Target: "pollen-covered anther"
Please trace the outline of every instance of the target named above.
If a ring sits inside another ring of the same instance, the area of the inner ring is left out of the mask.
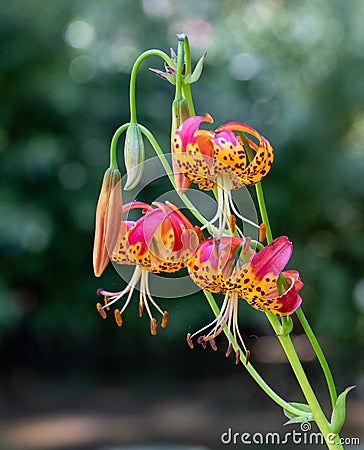
[[[97,303],[96,306],[98,312],[103,319],[106,319],[107,317],[107,315],[101,304],[102,303]]]
[[[138,308],[139,317],[142,317],[144,309],[144,305],[143,301],[139,301]]]
[[[233,349],[233,348],[231,343],[229,343],[227,350],[225,354],[225,355],[227,359],[230,355]]]
[[[236,228],[236,216],[232,214],[229,219],[230,227],[231,232],[234,233]]]
[[[246,350],[246,354],[245,365],[247,365],[249,361],[251,352],[249,351],[251,350]]]
[[[169,312],[165,311],[164,310],[162,319],[161,323],[161,327],[164,328],[167,326],[168,322],[168,317],[169,319],[168,313]]]
[[[212,337],[210,340],[209,338],[209,342],[211,347],[214,351],[217,351],[217,346],[215,341]]]
[[[240,362],[240,350],[237,350],[235,353],[235,363],[237,366]]]
[[[258,238],[259,242],[264,242],[266,238],[266,226],[263,222],[259,227],[259,234]]]
[[[205,238],[201,229],[199,226],[194,226],[194,229],[196,233],[199,240],[199,244],[200,243],[205,241]]]
[[[187,333],[186,340],[188,345],[192,350],[194,347],[191,337],[191,333]]]
[[[219,257],[219,251],[220,239],[215,239],[214,242],[214,257],[217,258]]]
[[[206,341],[205,336],[200,336],[197,340],[198,344],[202,345],[203,348],[206,349]]]
[[[108,298],[105,294],[104,297],[104,308],[107,308],[105,309],[110,310],[110,306],[109,308],[108,303],[109,302]]]
[[[150,331],[152,335],[156,335],[157,333],[157,323],[155,318],[151,318],[150,323]]]
[[[114,315],[115,321],[118,327],[121,327],[123,322],[122,319],[121,314],[119,309],[115,309],[114,311]]]

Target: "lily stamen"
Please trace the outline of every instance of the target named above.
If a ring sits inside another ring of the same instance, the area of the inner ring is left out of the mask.
[[[208,328],[212,328],[208,334],[199,336],[197,343],[201,344],[205,349],[207,341],[215,352],[217,348],[215,338],[222,333],[226,325],[228,329],[228,346],[225,354],[227,358],[233,350],[233,343],[239,345],[241,344],[246,356],[246,364],[250,355],[250,354],[245,345],[238,326],[238,296],[237,292],[232,292],[228,291],[225,295],[223,303],[219,314],[213,321],[196,332],[192,334],[188,333],[186,340],[191,349],[193,349],[193,338],[203,332]],[[235,352],[236,361],[240,361],[240,352],[238,348]]]

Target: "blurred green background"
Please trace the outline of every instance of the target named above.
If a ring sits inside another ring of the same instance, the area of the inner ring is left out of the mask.
[[[106,449],[108,445],[155,443],[193,443],[215,449],[222,447],[218,437],[231,425],[241,431],[280,430],[285,417],[260,391],[242,369],[225,360],[222,352],[187,349],[185,332],[195,330],[210,320],[211,314],[203,299],[198,296],[159,302],[170,311],[170,325],[155,337],[149,336],[147,320],[138,320],[136,301],[127,311],[123,328],[118,330],[112,320],[102,321],[94,308],[98,286],[118,290],[124,285],[111,266],[99,280],[93,276],[91,260],[95,206],[103,173],[107,165],[110,139],[117,126],[128,121],[128,83],[132,63],[142,51],[155,47],[167,51],[176,45],[176,32],[189,34],[194,62],[207,50],[204,73],[192,88],[198,114],[211,113],[217,125],[233,120],[247,122],[271,141],[277,158],[264,187],[275,236],[286,233],[294,243],[294,254],[289,267],[299,270],[305,283],[303,306],[329,358],[340,391],[350,384],[359,386],[351,396],[346,436],[363,430],[364,362],[364,246],[363,227],[364,191],[364,5],[363,1],[317,0],[209,0],[176,2],[172,0],[96,0],[28,1],[14,0],[2,3],[0,14],[0,346],[1,357],[0,440],[1,449]],[[289,401],[302,399],[288,366],[275,350],[275,340],[264,316],[244,305],[241,309],[241,328],[252,351],[252,361]],[[148,67],[163,69],[162,61],[150,58],[138,74],[137,95],[139,121],[153,131],[166,150],[169,142],[172,86],[149,71]],[[324,403],[328,402],[319,368],[303,342],[302,349],[309,352],[305,366]],[[171,187],[166,182],[157,184],[143,199],[149,201]]]

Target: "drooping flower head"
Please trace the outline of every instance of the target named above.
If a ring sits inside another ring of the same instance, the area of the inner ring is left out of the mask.
[[[160,308],[151,296],[148,281],[148,273],[175,272],[186,266],[189,259],[193,254],[199,242],[197,234],[189,220],[172,204],[168,202],[164,203],[158,202],[153,203],[156,208],[140,202],[136,202],[124,206],[123,210],[142,208],[144,215],[135,222],[123,222],[127,228],[126,232],[121,232],[111,257],[112,261],[118,264],[136,265],[134,273],[127,287],[119,292],[111,292],[101,289],[97,292],[104,297],[105,305],[97,304],[97,308],[101,316],[105,319],[106,315],[105,310],[109,309],[111,305],[119,300],[128,293],[127,299],[121,310],[115,309],[114,313],[117,324],[122,326],[122,315],[130,301],[136,286],[140,280],[139,313],[140,317],[145,307],[149,316],[151,333],[156,335],[157,323],[152,314],[149,303],[154,306],[162,316],[161,328],[166,326],[168,319],[168,313]]]
[[[201,288],[210,292],[225,294],[225,299],[218,318],[213,321],[211,331],[205,336],[199,337],[199,342],[202,343],[213,340],[223,329],[226,324],[231,331],[235,339],[239,337],[241,344],[245,347],[238,328],[237,319],[238,298],[243,299],[256,309],[266,311],[270,311],[276,315],[285,316],[292,314],[301,304],[301,298],[297,293],[303,286],[297,271],[291,270],[282,272],[292,254],[292,243],[284,236],[276,239],[257,253],[250,246],[250,239],[224,236],[220,239],[212,238],[200,244],[188,264],[188,268],[191,279]],[[289,287],[278,293],[277,282],[281,273],[288,283]],[[199,332],[189,336],[188,340],[191,346],[191,338]],[[231,340],[228,348],[231,352]]]
[[[202,122],[213,122],[212,117],[208,113],[204,116],[195,116],[185,120],[174,136],[172,144],[172,149],[175,162],[181,172],[193,182],[197,183],[201,189],[209,190],[214,188],[218,183],[218,178],[226,174],[230,180],[230,188],[234,189],[255,184],[261,180],[269,171],[273,162],[273,150],[269,142],[255,130],[247,125],[237,122],[233,122],[220,126],[215,132],[211,130],[200,130],[199,127]],[[233,131],[244,133],[251,149],[256,152],[254,159],[249,164],[242,140]]]
[[[255,130],[247,125],[237,122],[231,122],[221,126],[216,131],[208,130],[200,130],[199,127],[202,122],[214,122],[210,115],[206,114],[205,116],[195,116],[187,119],[176,132],[172,140],[172,148],[174,172],[182,175],[191,182],[198,184],[199,188],[205,190],[210,190],[217,187],[218,209],[217,213],[213,220],[219,220],[219,237],[221,237],[226,226],[226,217],[231,217],[231,210],[239,217],[245,221],[236,209],[231,198],[231,190],[255,184],[267,175],[272,165],[274,157],[273,150],[269,142]],[[250,153],[255,153],[254,158]],[[252,158],[250,162],[248,155]]]

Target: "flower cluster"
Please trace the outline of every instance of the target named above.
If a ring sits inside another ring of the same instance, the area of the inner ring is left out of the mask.
[[[265,137],[247,124],[231,121],[212,130],[213,119],[210,114],[196,115],[190,87],[201,75],[206,54],[202,55],[192,71],[189,44],[186,34],[179,34],[177,53],[171,50],[171,57],[159,50],[148,50],[138,57],[131,72],[130,89],[130,121],[118,128],[112,139],[110,149],[110,167],[106,170],[97,206],[93,258],[94,272],[97,277],[101,276],[110,261],[115,265],[127,265],[135,267],[130,280],[125,288],[117,292],[99,289],[97,293],[105,299],[97,304],[98,312],[104,320],[112,306],[116,325],[122,326],[126,309],[132,300],[135,290],[139,291],[139,316],[146,310],[152,335],[156,335],[158,326],[166,327],[169,313],[160,307],[151,294],[150,273],[173,273],[183,269],[199,289],[203,290],[215,317],[198,331],[187,334],[187,343],[192,349],[196,343],[217,350],[217,337],[224,332],[227,339],[226,358],[234,353],[236,364],[243,361],[247,370],[263,390],[281,407],[291,423],[315,420],[323,436],[335,436],[335,448],[341,448],[338,433],[345,419],[345,399],[351,388],[347,389],[338,396],[331,372],[317,341],[300,307],[302,300],[299,294],[303,284],[297,271],[285,269],[292,254],[292,244],[286,235],[273,239],[261,182],[270,172],[274,159],[273,148]],[[286,354],[308,403],[287,402],[271,389],[250,363],[250,354],[239,328],[239,306],[245,303],[265,313]],[[141,62],[149,56],[158,56],[164,60],[165,71],[150,69],[176,87],[172,103],[171,138],[170,144],[172,168],[153,134],[138,122],[136,110],[136,75]],[[197,225],[172,203],[156,201],[149,205],[140,201],[134,201],[122,206],[122,192],[136,188],[143,178],[145,152],[144,139],[148,140],[164,167],[173,187],[191,215],[199,221]],[[294,323],[289,317],[294,311],[318,358],[326,379],[333,409],[330,424],[323,412],[308,381],[290,338]],[[260,223],[247,219],[235,205],[231,191],[254,185],[261,218]],[[186,194],[193,184],[216,199],[216,213],[208,221]],[[117,164],[116,149],[118,140],[125,131],[124,162],[126,170],[126,182],[122,188],[122,178]],[[244,234],[243,221],[258,229],[258,240]],[[123,216],[131,210],[140,210],[140,218],[134,222]],[[213,294],[219,294],[224,298],[219,309]]]
[[[249,237],[236,236],[232,211],[236,211],[231,196],[231,190],[257,183],[268,173],[273,161],[273,149],[267,140],[252,128],[242,123],[232,122],[219,127],[216,132],[198,129],[202,121],[212,122],[211,115],[187,117],[172,137],[172,147],[176,182],[181,181],[181,173],[185,180],[198,184],[199,188],[207,190],[217,187],[219,231],[216,236],[205,239],[178,208],[170,203],[156,202],[151,206],[141,202],[135,202],[122,206],[119,202],[102,207],[101,212],[105,210],[113,217],[112,233],[108,233],[108,228],[104,225],[103,230],[104,236],[98,236],[96,231],[95,243],[104,240],[112,261],[117,264],[135,265],[133,275],[127,287],[119,292],[111,292],[101,289],[97,292],[104,297],[104,305],[96,304],[101,317],[106,318],[106,311],[115,303],[127,295],[123,308],[114,310],[116,322],[120,327],[123,323],[122,316],[132,297],[137,284],[139,283],[139,315],[145,309],[149,316],[151,333],[156,335],[157,323],[151,309],[152,305],[161,316],[161,327],[165,328],[169,314],[160,308],[151,295],[148,283],[148,273],[175,272],[187,266],[190,278],[201,288],[207,292],[225,294],[220,313],[211,323],[192,335],[187,336],[188,344],[193,347],[193,336],[200,335],[196,341],[205,346],[207,342],[216,349],[215,339],[227,325],[228,344],[226,355],[230,354],[233,346],[232,339],[243,347],[248,358],[249,352],[246,348],[238,326],[238,311],[239,299],[244,300],[254,308],[281,316],[291,315],[302,302],[298,293],[303,285],[296,270],[283,271],[292,253],[292,246],[287,237],[279,237],[258,252],[252,245]],[[122,213],[137,208],[142,209],[143,216],[135,222],[122,220]],[[95,273],[99,276],[106,265],[104,251],[96,253]],[[254,158],[250,162],[246,146],[256,152]],[[112,234],[112,248],[107,242],[107,234]],[[108,198],[121,197],[112,190]],[[240,353],[237,349],[235,361],[239,361]],[[114,186],[115,191],[120,192],[120,186]],[[279,277],[286,283],[279,285]],[[114,216],[119,216],[116,226]],[[184,183],[184,191],[189,185]],[[115,239],[115,229],[118,233]]]
[[[104,319],[112,305],[126,297],[122,306],[113,310],[117,326],[122,326],[125,311],[139,283],[139,316],[146,310],[149,317],[151,334],[156,334],[157,324],[153,309],[161,316],[161,328],[166,327],[169,314],[160,308],[151,295],[148,280],[148,273],[171,273],[187,267],[189,276],[196,285],[206,292],[223,294],[224,298],[219,314],[211,323],[195,333],[186,335],[188,344],[193,347],[193,338],[198,335],[197,342],[205,346],[207,342],[216,350],[215,339],[224,329],[228,339],[227,356],[235,349],[236,361],[240,360],[239,345],[244,349],[247,360],[249,355],[238,327],[238,307],[243,299],[255,309],[281,316],[291,315],[299,306],[302,301],[298,293],[303,285],[297,271],[284,269],[292,254],[292,245],[286,236],[268,240],[264,248],[266,223],[259,224],[250,222],[260,230],[260,242],[254,242],[236,226],[236,220],[248,221],[234,206],[231,190],[257,184],[269,173],[274,159],[273,147],[260,133],[244,123],[230,122],[220,126],[216,130],[200,129],[202,123],[212,124],[213,120],[209,114],[195,115],[190,99],[189,86],[199,78],[206,54],[200,60],[193,74],[188,60],[182,61],[179,53],[172,52],[171,59],[165,56],[166,72],[152,70],[176,86],[176,96],[172,104],[171,150],[175,190],[182,196],[194,182],[200,190],[213,190],[217,201],[216,215],[209,221],[204,220],[202,224],[194,226],[178,208],[169,202],[155,202],[151,205],[136,201],[122,206],[120,173],[116,168],[115,143],[121,132],[126,131],[124,154],[127,175],[126,190],[134,188],[140,181],[143,171],[144,149],[143,134],[156,149],[156,140],[148,130],[137,123],[135,106],[131,100],[131,121],[119,129],[112,141],[112,167],[106,172],[97,209],[94,252],[94,269],[96,276],[100,276],[110,260],[115,264],[123,264],[135,266],[130,282],[125,289],[115,293],[99,288],[98,294],[104,296],[104,304],[97,303],[98,312]],[[136,221],[123,220],[123,215],[132,209],[141,209],[142,216]],[[203,229],[208,229],[210,236],[204,236]],[[179,45],[185,39],[181,34]],[[131,91],[132,101],[135,94]]]

